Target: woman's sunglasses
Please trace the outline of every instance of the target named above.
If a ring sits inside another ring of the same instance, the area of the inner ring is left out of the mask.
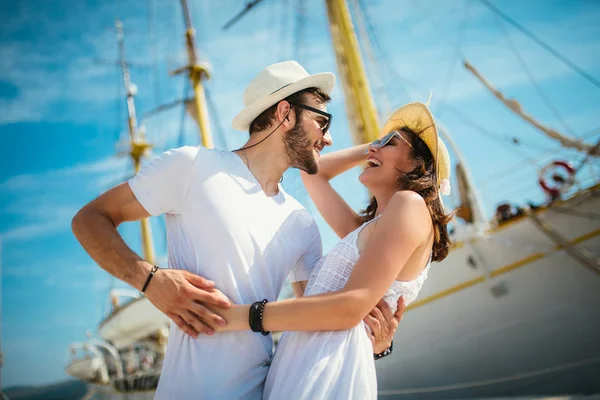
[[[392,138],[397,137],[405,142],[408,146],[412,148],[413,147],[409,141],[405,138],[402,135],[400,131],[393,131],[386,135],[382,138],[374,141],[370,145],[376,148],[381,148],[388,144],[392,139]]]
[[[300,108],[316,113],[325,117],[326,117],[326,121],[324,126],[320,127],[324,136],[327,132],[331,124],[332,119],[332,115],[328,113],[323,111],[306,105],[293,103],[289,103]]]

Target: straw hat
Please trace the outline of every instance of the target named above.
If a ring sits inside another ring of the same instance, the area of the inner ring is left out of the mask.
[[[381,131],[381,136],[406,126],[411,130],[418,134],[419,138],[427,145],[430,150],[436,165],[436,169],[440,194],[446,195],[450,195],[450,160],[449,153],[444,143],[438,134],[434,118],[426,104],[419,102],[412,102],[401,107],[394,112],[384,125]]]
[[[330,95],[335,83],[335,74],[327,72],[310,75],[297,61],[286,61],[268,66],[264,69],[253,79],[244,92],[243,97],[245,108],[235,116],[232,122],[232,128],[239,130],[248,131],[252,121],[268,108],[296,92],[312,87],[318,88]]]

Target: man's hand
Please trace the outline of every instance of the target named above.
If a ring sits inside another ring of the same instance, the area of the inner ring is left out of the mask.
[[[403,299],[401,296],[398,301],[398,307],[396,313],[392,314],[391,309],[384,300],[380,300],[377,305],[364,320],[372,332],[367,329],[367,333],[373,345],[374,350],[374,354],[382,353],[390,347],[395,333],[405,308]]]
[[[229,308],[232,302],[214,286],[214,282],[184,270],[170,269],[159,269],[149,284],[145,294],[152,304],[174,321],[178,327],[186,333],[195,338],[201,333],[211,335],[215,332],[209,325],[226,325],[225,320],[200,303],[213,304],[223,308]]]

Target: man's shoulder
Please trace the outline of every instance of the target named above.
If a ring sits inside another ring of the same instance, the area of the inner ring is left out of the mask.
[[[168,150],[167,153],[175,153],[180,155],[183,157],[195,158],[200,157],[219,156],[223,156],[230,153],[230,152],[224,150],[213,148],[208,148],[201,146],[193,146],[188,145]]]
[[[316,222],[314,218],[311,213],[307,210],[305,206],[301,204],[298,200],[288,193],[284,192],[286,198],[286,202],[288,202],[290,210],[290,215],[294,215],[294,221],[297,227],[303,229],[312,229],[316,228]]]
[[[194,165],[197,167],[207,168],[211,169],[216,167],[221,168],[228,168],[229,165],[233,165],[234,159],[231,152],[224,150],[213,148],[208,148],[201,146],[183,146],[178,148],[174,148],[167,151],[164,154],[173,158],[180,160],[179,162],[186,163],[191,166]]]
[[[282,188],[281,190],[287,204],[292,212],[295,211],[302,212],[302,214],[307,213],[310,217],[310,215],[304,205],[293,196]]]

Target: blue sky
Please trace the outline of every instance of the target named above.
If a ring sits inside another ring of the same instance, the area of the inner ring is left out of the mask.
[[[84,203],[131,175],[131,165],[122,155],[126,129],[124,95],[118,69],[101,60],[114,60],[117,54],[113,20],[124,20],[127,57],[140,66],[132,69],[132,76],[140,91],[136,102],[140,116],[159,104],[178,99],[189,89],[182,77],[171,78],[167,74],[185,61],[182,15],[177,1],[34,1],[1,3],[3,27],[0,31],[0,148],[4,149],[0,172],[0,233],[2,237],[2,346],[5,356],[1,385],[40,384],[67,378],[63,371],[70,342],[85,340],[85,330],[92,330],[103,315],[109,288],[120,285],[91,261],[70,233],[70,219]],[[565,159],[577,163],[582,157],[574,151],[564,150],[513,116],[460,65],[463,55],[508,96],[518,98],[525,109],[545,124],[571,134],[594,144],[600,136],[600,91],[513,28],[502,22],[477,0],[411,2],[407,0],[348,1],[362,4],[386,56],[366,64],[382,116],[407,101],[426,100],[429,92],[435,93],[430,108],[445,123],[470,167],[490,216],[500,201],[522,202],[544,200],[536,182],[536,170],[552,159]],[[242,107],[242,92],[254,75],[269,63],[298,58],[310,72],[337,71],[322,0],[306,0],[300,14],[295,0],[266,0],[230,30],[222,31],[221,26],[246,3],[242,0],[190,1],[200,55],[212,65],[213,76],[207,87],[218,113],[212,115],[216,146],[232,150],[242,144],[246,135],[230,128],[230,120]],[[592,0],[550,1],[496,1],[492,2],[599,80],[600,76],[600,4]],[[190,118],[182,124],[182,110],[176,110],[144,120],[149,140],[155,144],[155,153],[182,144],[198,144],[197,132]],[[338,85],[329,109],[335,116],[332,131],[335,149],[350,146],[342,93]],[[356,209],[366,205],[367,195],[356,179],[359,170],[353,170],[333,183]],[[299,183],[296,171],[285,175],[284,186],[314,211]],[[157,253],[164,260],[165,247],[164,226],[158,218],[152,222]],[[128,224],[119,229],[133,249],[140,251],[137,225]],[[559,113],[558,118],[540,97],[511,46]],[[327,251],[337,240],[318,216]],[[587,186],[593,179],[588,168],[580,177]],[[521,145],[510,144],[511,137],[519,137]]]

